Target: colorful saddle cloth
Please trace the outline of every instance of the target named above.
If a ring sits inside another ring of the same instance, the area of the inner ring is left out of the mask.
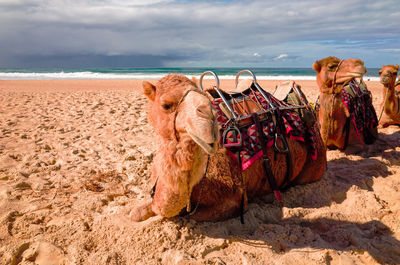
[[[400,80],[398,80],[395,84],[394,88],[397,89],[399,89],[400,87]],[[400,91],[396,90],[395,91],[396,95],[399,94],[400,94]]]
[[[300,118],[298,114],[292,110],[281,110],[281,113],[286,131],[286,135],[291,139],[306,143],[310,148],[312,158],[315,160],[317,156],[317,135],[313,128],[308,128]],[[245,170],[259,158],[263,155],[262,147],[258,138],[256,125],[253,122],[252,124],[238,128],[242,136],[242,146],[239,151],[242,170]],[[275,143],[275,134],[277,130],[272,118],[272,114],[268,114],[266,119],[265,119],[260,122],[266,138],[267,147],[272,147]],[[217,120],[222,128],[220,133],[222,134],[229,120],[227,116],[221,108],[222,98],[215,98],[212,103],[217,112]],[[254,102],[258,102],[265,110],[271,109],[268,103],[258,91],[252,90],[248,95]],[[288,106],[286,103],[277,99],[267,92],[264,93],[266,94],[275,106]],[[228,132],[226,138],[226,143],[234,143],[236,140],[232,132]],[[228,154],[238,161],[237,153],[228,148]]]
[[[353,79],[349,84],[342,89],[341,92],[342,101],[348,110],[350,114],[351,121],[353,122],[355,128],[358,135],[364,135],[365,131],[368,130],[370,131],[378,126],[378,119],[374,108],[372,104],[372,99],[370,91],[366,87],[365,83],[361,82],[360,84]]]

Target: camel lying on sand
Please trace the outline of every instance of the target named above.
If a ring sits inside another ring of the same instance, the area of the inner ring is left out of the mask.
[[[190,213],[195,220],[219,220],[237,216],[247,207],[247,199],[259,195],[271,192],[262,163],[262,158],[257,159],[246,171],[241,171],[237,163],[227,154],[227,150],[219,144],[219,137],[215,111],[212,107],[209,94],[200,90],[192,81],[181,75],[171,74],[158,81],[155,86],[147,81],[143,82],[143,90],[149,101],[148,119],[155,131],[158,147],[153,162],[151,174],[151,181],[154,185],[153,192],[153,200],[134,208],[131,212],[131,220],[136,221],[142,221],[152,216],[157,215],[168,217],[176,216],[185,211],[189,212],[192,204],[196,210]],[[291,184],[303,184],[319,180],[324,174],[326,162],[326,151],[318,132],[318,141],[316,145],[317,155],[314,161],[308,146],[304,143],[287,138],[287,141],[292,154],[291,159],[293,167],[290,179]],[[271,162],[271,167],[278,185],[283,183],[287,168],[285,155],[274,153],[273,148],[269,148],[267,154]]]
[[[396,93],[395,89],[395,85],[398,72],[399,68],[399,65],[387,65],[382,67],[379,73],[380,75],[380,81],[383,85],[383,101],[381,105],[381,111],[380,115],[381,115],[379,123],[381,127],[386,127],[390,125],[400,125],[400,94]]]
[[[313,68],[317,73],[317,83],[320,89],[319,104],[319,121],[321,125],[321,132],[322,138],[328,148],[333,149],[339,148],[349,153],[355,153],[363,150],[366,144],[370,144],[374,142],[377,136],[377,120],[375,111],[372,105],[370,94],[363,82],[358,83],[356,78],[362,78],[367,71],[362,60],[356,59],[351,59],[341,60],[333,56],[314,62]],[[355,97],[354,89],[361,91],[364,97]],[[357,99],[359,104],[355,105]],[[362,117],[367,117],[367,119],[362,119]]]

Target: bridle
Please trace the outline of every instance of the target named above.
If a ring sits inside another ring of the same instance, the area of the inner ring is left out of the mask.
[[[186,97],[190,92],[194,92],[201,93],[200,91],[193,89],[189,89],[185,91],[185,92],[178,102],[175,108],[173,120],[173,122],[174,136],[177,143],[179,140],[178,133],[176,129],[176,120],[178,112],[178,109],[180,105],[184,100]]]
[[[339,94],[340,92],[339,93],[335,93],[336,83],[336,79],[337,73],[341,65],[344,60],[343,59],[341,60],[340,61],[335,70],[333,81],[332,88],[332,94]]]
[[[189,215],[193,215],[196,211],[200,203],[202,196],[204,188],[210,157],[208,153],[207,158],[205,171],[204,173],[201,181],[202,181],[200,192],[195,208],[191,211],[191,201],[190,203],[191,198],[190,179],[190,174],[188,170],[188,200],[186,208],[186,210]],[[179,107],[186,97],[190,92],[195,92],[205,96],[204,92],[192,88],[186,90],[183,95],[178,102],[175,108],[173,115],[174,115],[173,120],[173,122],[174,136],[177,143],[179,142],[179,138],[178,133],[176,127],[176,120],[178,113],[178,111]],[[153,197],[155,192],[155,188],[158,180],[158,176],[152,189],[152,193]]]
[[[387,98],[386,100],[387,94],[389,89],[385,89],[385,92],[383,100],[384,100],[382,106],[379,117],[378,121],[379,123],[381,119],[384,111],[385,105]],[[397,81],[396,83],[397,73],[396,71],[396,76],[395,81],[393,87],[395,95],[397,94],[395,88],[400,85],[400,81]],[[400,113],[400,97],[396,100],[398,100],[397,111],[397,113]]]
[[[333,80],[332,89],[331,93],[329,93],[332,97],[332,105],[329,117],[329,124],[328,128],[332,128],[333,120],[332,115],[333,117],[333,112],[334,108],[333,108],[335,100],[339,98],[338,95],[340,95],[342,91],[337,92],[336,89],[336,85],[337,85],[336,81],[337,73],[340,68],[340,67],[344,60],[342,58],[338,64],[335,70]],[[346,150],[348,143],[350,125],[350,121],[349,118],[346,118],[346,122],[343,129],[344,129],[346,134],[345,137],[345,141],[342,150]],[[325,143],[327,143],[328,142],[329,132],[326,135]]]

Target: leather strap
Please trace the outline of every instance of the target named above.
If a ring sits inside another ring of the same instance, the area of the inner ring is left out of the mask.
[[[281,196],[279,188],[277,184],[270,165],[270,160],[268,159],[267,152],[267,145],[266,143],[264,134],[259,118],[256,114],[253,114],[252,117],[255,123],[259,140],[262,147],[263,157],[262,155],[264,169],[266,173],[269,184],[274,193],[277,200],[281,202]]]

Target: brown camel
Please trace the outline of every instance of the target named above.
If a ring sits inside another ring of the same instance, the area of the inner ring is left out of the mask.
[[[379,72],[380,76],[380,81],[383,85],[383,101],[381,105],[381,111],[380,115],[381,115],[379,123],[384,128],[390,125],[400,125],[400,96],[395,90],[395,85],[398,72],[399,68],[399,65],[386,65],[381,68]]]
[[[168,217],[176,216],[183,212],[186,206],[189,213],[192,204],[196,210],[190,213],[195,220],[220,220],[239,215],[240,211],[247,209],[247,198],[271,192],[260,158],[244,171],[241,171],[237,163],[227,154],[227,150],[220,147],[215,111],[212,107],[209,94],[198,89],[194,82],[181,75],[171,74],[159,80],[155,86],[147,81],[143,82],[144,93],[149,99],[149,107],[148,118],[155,131],[158,147],[153,162],[151,174],[151,181],[154,186],[153,200],[135,208],[131,212],[131,220],[136,221],[142,221],[152,216],[157,215]],[[324,174],[326,159],[326,150],[318,132],[317,158],[313,160],[308,147],[304,143],[289,139],[287,140],[292,154],[293,173],[290,178],[292,184],[303,184],[319,180]],[[267,156],[273,162],[271,167],[278,185],[283,183],[286,171],[286,155],[276,153],[275,159],[273,149],[269,147]]]
[[[313,68],[317,73],[317,83],[320,89],[319,102],[319,120],[321,127],[321,132],[322,138],[328,148],[333,149],[338,148],[348,153],[356,153],[364,149],[365,143],[369,144],[372,143],[377,135],[376,125],[372,124],[367,120],[368,125],[361,134],[359,127],[357,132],[355,125],[355,119],[352,119],[352,115],[344,103],[342,98],[343,92],[349,91],[349,86],[350,82],[356,82],[367,95],[369,92],[362,81],[359,85],[355,78],[362,78],[367,71],[362,60],[356,59],[352,59],[340,60],[339,58],[331,56],[315,62],[314,61]],[[376,113],[372,106],[371,102],[368,102],[368,115],[376,117]]]

